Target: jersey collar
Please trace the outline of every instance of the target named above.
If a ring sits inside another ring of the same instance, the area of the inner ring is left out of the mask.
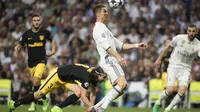
[[[97,25],[98,24],[105,26],[107,25],[103,24],[105,23],[99,22],[94,23]]]
[[[195,40],[195,37],[193,41],[190,41],[188,35],[186,37],[188,41],[188,44],[193,44]]]

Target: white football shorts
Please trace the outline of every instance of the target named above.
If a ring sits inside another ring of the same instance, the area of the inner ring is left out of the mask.
[[[119,63],[114,57],[106,56],[105,59],[101,59],[100,64],[100,65],[104,71],[105,72],[107,73],[108,78],[113,86],[115,83],[114,83],[117,78],[121,76],[125,76],[124,72]]]
[[[174,68],[168,67],[167,72],[167,86],[174,86],[176,80],[178,80],[179,86],[184,85],[188,87],[188,86],[190,82],[190,71],[192,71],[188,68],[181,68],[183,67],[179,68]]]

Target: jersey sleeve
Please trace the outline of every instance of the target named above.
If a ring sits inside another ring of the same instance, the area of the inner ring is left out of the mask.
[[[47,30],[47,34],[46,32],[47,36],[47,39],[51,42],[53,37],[51,32]]]
[[[20,45],[24,46],[26,42],[28,37],[27,38],[26,33],[24,33],[20,39],[19,42]]]
[[[86,89],[88,89],[90,84],[89,81],[86,81],[82,83],[81,86]]]
[[[117,48],[117,49],[121,51],[122,49],[123,43],[114,37],[115,44]]]
[[[178,35],[174,37],[170,43],[170,45],[171,47],[175,47],[177,45],[178,39]]]
[[[96,38],[95,39],[97,42],[98,45],[99,43],[101,47],[106,50],[110,47],[110,45],[107,39],[109,37],[106,37],[106,32],[105,32],[101,30],[94,32],[96,36],[95,35]]]

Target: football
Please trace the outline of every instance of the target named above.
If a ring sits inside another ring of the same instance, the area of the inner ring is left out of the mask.
[[[108,0],[108,3],[110,7],[115,9],[120,7],[124,4],[124,0]]]

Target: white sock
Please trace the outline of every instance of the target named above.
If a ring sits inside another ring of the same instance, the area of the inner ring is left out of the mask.
[[[108,94],[107,94],[105,99],[101,107],[104,109],[106,109],[111,102],[120,94],[122,90],[121,89],[117,84],[116,86],[112,88]]]
[[[166,109],[166,110],[170,110],[176,105],[180,102],[183,97],[184,96],[179,93],[177,93],[175,97],[173,99],[169,105]]]
[[[96,109],[102,105],[105,100],[107,95],[103,97],[104,98],[100,100],[94,107]],[[109,90],[109,92],[110,92],[110,91]]]
[[[165,89],[161,94],[159,98],[156,102],[159,106],[160,105],[162,101],[168,97],[169,96],[171,95],[169,94],[168,93]]]
[[[108,93],[112,91],[111,90],[106,94],[107,95],[103,97],[94,107],[96,109],[101,106],[104,102],[108,95],[109,94],[111,93]],[[120,94],[119,93],[119,95],[120,95]]]

